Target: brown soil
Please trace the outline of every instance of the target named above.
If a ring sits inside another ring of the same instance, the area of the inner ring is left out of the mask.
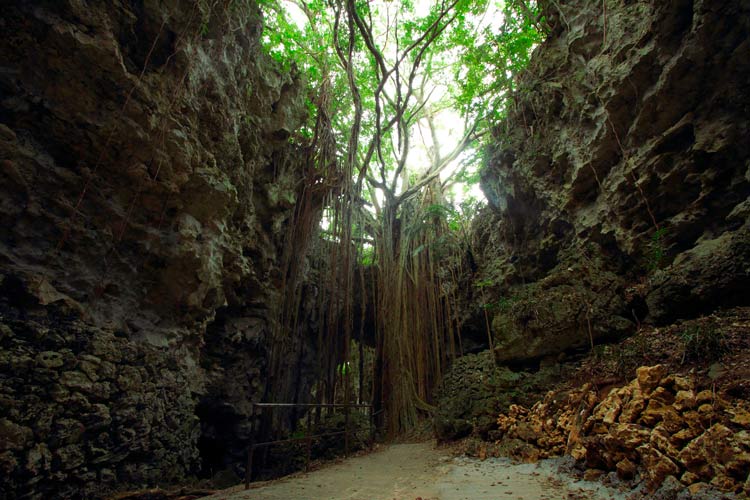
[[[576,374],[561,385],[569,387],[578,387],[590,381],[604,394],[611,386],[622,385],[634,377],[636,368],[640,366],[665,365],[670,373],[691,373],[695,375],[698,387],[713,389],[727,399],[750,399],[750,307],[740,307],[692,320],[681,322],[665,327],[642,326],[635,335],[618,344],[599,346],[582,363]]]

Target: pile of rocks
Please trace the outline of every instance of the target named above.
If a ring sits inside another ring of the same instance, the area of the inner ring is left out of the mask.
[[[646,489],[653,491],[666,481],[679,482],[695,493],[711,486],[726,492],[750,493],[750,412],[746,401],[726,401],[710,389],[700,390],[692,376],[670,375],[663,365],[637,368],[637,377],[627,386],[612,388],[602,400],[589,383],[573,391],[548,393],[544,399],[528,409],[514,405],[497,419],[504,441],[516,442],[515,455],[528,461],[567,453],[588,468],[587,477],[593,477],[611,470],[622,480],[645,481]]]

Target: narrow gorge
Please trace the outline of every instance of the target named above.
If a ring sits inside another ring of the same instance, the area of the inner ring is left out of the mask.
[[[11,0],[0,9],[0,359],[0,499],[144,498],[192,488],[206,493],[251,479],[269,479],[381,442],[436,439],[477,458],[508,457],[525,462],[568,456],[569,473],[616,486],[636,498],[748,498],[750,486],[750,2],[739,0],[624,0],[452,1],[122,0]],[[357,432],[308,444],[305,436],[349,430]],[[286,441],[257,451],[248,474],[248,453],[257,443]]]

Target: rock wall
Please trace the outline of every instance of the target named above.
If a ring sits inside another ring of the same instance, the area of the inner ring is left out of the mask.
[[[0,328],[2,339],[0,394],[2,413],[0,420],[0,466],[1,470],[0,498],[95,498],[116,487],[169,483],[197,470],[199,459],[196,444],[201,430],[195,410],[194,382],[182,367],[179,355],[166,349],[134,342],[121,332],[95,327],[48,310],[32,318],[4,302]]]
[[[499,438],[497,430],[497,415],[513,404],[531,406],[553,386],[561,380],[571,376],[575,368],[573,364],[548,364],[535,371],[515,371],[505,366],[498,366],[489,349],[477,354],[467,354],[455,360],[437,388],[436,406],[437,410],[434,416],[434,435],[440,441],[451,441],[471,435],[487,441],[493,441]]]
[[[523,363],[631,335],[641,321],[663,324],[707,313],[718,307],[748,304],[750,284],[750,105],[750,6],[745,2],[682,0],[651,2],[569,0],[562,2],[539,2],[552,30],[547,40],[536,49],[527,73],[521,75],[508,120],[495,131],[496,145],[482,174],[482,186],[490,205],[475,224],[476,281],[488,284],[482,291],[493,297],[492,323],[496,359],[503,363]]]
[[[124,2],[9,2],[2,7],[0,61],[0,498],[92,498],[112,490],[171,482],[196,473],[210,474],[237,462],[248,437],[249,403],[271,394],[280,401],[303,395],[310,380],[283,376],[269,382],[271,350],[311,374],[315,345],[302,328],[288,335],[282,347],[271,342],[284,292],[283,246],[304,173],[304,153],[287,140],[306,117],[305,98],[299,80],[260,52],[262,21],[254,2],[232,2],[135,0]]]

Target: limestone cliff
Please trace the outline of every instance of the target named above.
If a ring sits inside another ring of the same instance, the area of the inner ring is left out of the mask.
[[[2,5],[0,58],[0,497],[95,497],[113,489],[175,481],[200,471],[210,473],[238,460],[248,436],[248,403],[270,395],[289,401],[310,382],[288,376],[268,381],[271,336],[283,297],[283,246],[303,176],[303,153],[287,140],[306,116],[304,93],[297,79],[260,52],[262,21],[254,2],[231,2],[138,0],[130,2],[12,2]],[[294,331],[278,352],[308,371],[314,343]]]
[[[490,205],[475,224],[477,273],[475,279],[492,299],[491,319],[496,359],[503,363],[522,363],[630,335],[641,321],[662,324],[710,312],[718,307],[748,304],[750,285],[750,111],[750,9],[746,2],[684,1],[647,2],[570,0],[563,2],[540,2],[552,32],[535,51],[528,71],[520,77],[509,119],[496,130],[496,142],[481,181]]]

